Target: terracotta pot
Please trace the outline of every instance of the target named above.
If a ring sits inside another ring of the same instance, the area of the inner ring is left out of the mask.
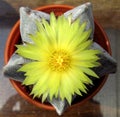
[[[11,31],[8,37],[6,44],[4,55],[5,65],[8,62],[11,56],[14,52],[16,48],[15,49],[15,44],[17,44],[19,43],[21,38],[20,35],[20,31],[19,27],[20,23],[19,20],[14,26]],[[46,103],[44,104],[43,104],[37,99],[35,99],[33,100],[26,88],[26,87],[21,85],[21,83],[13,80],[10,80],[15,89],[16,89],[21,96],[33,104],[41,108],[52,110],[55,110],[51,105]],[[71,107],[73,107],[78,104],[80,105],[82,104],[91,98],[101,89],[105,82],[107,78],[107,76],[105,76],[101,78],[94,83],[95,86],[91,88],[89,92],[85,96],[81,97],[80,96],[76,98],[77,99],[73,102]],[[98,42],[101,46],[111,54],[110,44],[108,39],[104,31],[97,21],[95,19],[95,28],[94,41]],[[73,8],[72,6],[62,5],[50,5],[48,6],[40,7],[35,10],[40,10],[49,13],[52,11],[57,15],[57,16],[62,14],[67,11]]]

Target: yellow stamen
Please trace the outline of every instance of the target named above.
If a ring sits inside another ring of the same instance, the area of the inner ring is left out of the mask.
[[[70,53],[68,53],[63,50],[58,50],[60,51],[54,51],[51,55],[49,59],[49,64],[50,68],[54,71],[57,71],[62,72],[68,70],[70,68],[71,60],[71,56],[68,54]]]

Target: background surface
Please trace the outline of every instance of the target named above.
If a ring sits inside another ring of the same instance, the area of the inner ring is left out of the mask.
[[[64,117],[120,117],[120,51],[119,53],[120,47],[120,1],[118,0],[90,0],[93,4],[93,13],[95,17],[103,27],[105,30],[109,38],[112,50],[112,54],[113,56],[116,60],[118,64],[118,69],[116,73],[117,74],[113,74],[109,75],[108,79],[103,87],[97,95],[92,99],[85,103],[82,107],[78,106],[74,108],[70,108],[61,116]],[[27,6],[34,9],[35,8],[39,6],[41,6],[49,4],[65,4],[75,6],[77,6],[81,4],[86,2],[87,0],[82,1],[82,0],[51,0],[29,0],[29,2],[24,0],[0,0],[0,117],[36,117],[40,116],[41,117],[58,117],[58,115],[53,111],[49,111],[38,108],[25,101],[22,97],[18,95],[14,88],[12,86],[9,81],[9,79],[5,78],[2,73],[2,68],[4,65],[4,49],[7,38],[10,31],[15,22],[19,19],[19,7],[23,6]]]

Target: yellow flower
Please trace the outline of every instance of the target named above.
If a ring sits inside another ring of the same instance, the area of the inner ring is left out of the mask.
[[[33,61],[22,66],[18,71],[26,72],[25,73],[26,78],[23,83],[25,85],[33,85],[33,88],[31,94],[35,95],[34,96],[34,97],[38,97],[42,96],[42,103],[48,97],[49,97],[51,101],[53,97],[58,97],[62,100],[65,99],[71,104],[73,94],[77,94],[82,96],[82,92],[87,93],[87,88],[85,84],[92,84],[92,80],[87,76],[92,76],[98,78],[97,74],[91,69],[91,68],[99,66],[98,59],[100,58],[97,56],[99,53],[99,51],[90,49],[91,43],[92,45],[92,40],[89,39],[91,33],[91,29],[87,31],[85,31],[86,26],[86,22],[80,25],[79,23],[79,19],[77,19],[73,24],[71,21],[71,17],[67,18],[66,19],[63,15],[56,18],[53,12],[50,15],[50,22],[48,22],[44,19],[43,18],[41,22],[37,21],[36,23],[37,31],[33,34],[29,35],[33,43],[27,43],[24,45],[17,45],[18,50],[17,48],[16,54],[17,53],[23,57],[26,58],[33,60]]]

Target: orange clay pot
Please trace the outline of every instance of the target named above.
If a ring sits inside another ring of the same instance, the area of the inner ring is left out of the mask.
[[[11,56],[14,52],[16,48],[15,49],[15,44],[17,44],[19,43],[21,39],[20,34],[20,30],[19,25],[20,27],[20,21],[17,21],[17,22],[12,29],[9,35],[7,40],[4,55],[4,60],[6,65]],[[25,86],[22,86],[21,83],[13,80],[10,80],[12,84],[19,94],[24,98],[33,104],[41,108],[47,109],[50,110],[55,110],[50,104],[44,103],[46,104],[41,103],[38,99],[32,99],[32,96],[30,96]],[[106,76],[102,77],[93,85],[96,85],[92,88],[90,90],[86,96],[75,98],[77,99],[73,102],[71,107],[75,107],[74,106],[79,104],[80,105],[82,104],[93,97],[102,87],[104,84],[107,78],[107,74]],[[104,31],[97,21],[95,19],[95,26],[94,41],[96,41],[98,43],[106,50],[111,54],[111,50],[110,45],[108,38],[105,33]],[[56,15],[56,16],[60,15],[69,10],[73,8],[72,6],[62,5],[47,5],[49,6],[45,6],[37,8],[36,10],[42,11],[48,13],[50,13],[52,10]]]

